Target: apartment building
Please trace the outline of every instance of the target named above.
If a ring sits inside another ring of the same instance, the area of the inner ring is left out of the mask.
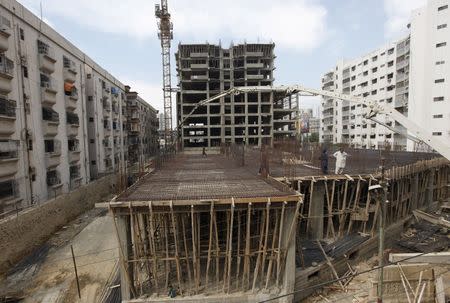
[[[404,115],[408,114],[409,75],[410,39],[407,37],[396,42],[388,44],[362,57],[350,60],[340,60],[333,69],[326,73],[321,79],[322,89],[339,93],[353,95],[393,106]],[[323,97],[321,102],[320,141],[323,142],[348,144],[354,147],[375,149],[387,147],[400,150],[405,150],[407,145],[406,130],[387,115],[379,115],[375,118],[383,124],[365,119],[363,115],[366,109],[361,105],[326,97]]]
[[[0,5],[0,214],[4,214],[13,209],[29,206],[68,192],[106,173],[117,171],[120,162],[127,158],[127,132],[125,132],[126,115],[125,86],[67,40],[14,0],[3,0]]]
[[[140,97],[137,92],[131,90],[130,86],[126,86],[125,89],[126,93],[127,113],[127,122],[128,144],[128,159],[129,165],[142,164],[151,157],[155,155],[159,148],[159,135],[158,131],[159,125],[158,111]]]
[[[411,45],[411,59],[409,101],[409,106],[408,115],[411,120],[428,129],[433,136],[444,141],[450,141],[450,7],[449,9],[450,1],[446,0],[429,0],[426,6],[415,11],[412,14],[410,25]],[[408,145],[408,150],[420,150],[424,148],[411,140]]]
[[[184,122],[180,129],[180,136],[183,148],[197,148],[218,146],[223,143],[243,143],[259,146],[263,143],[272,144],[275,137],[295,133],[294,125],[295,121],[291,116],[297,109],[287,107],[290,103],[283,98],[284,96],[269,92],[258,92],[227,96],[198,108],[191,116],[187,117],[198,102],[214,96],[227,89],[240,86],[272,85],[274,81],[274,44],[246,44],[232,45],[228,48],[223,48],[219,45],[203,44],[179,44],[176,59],[179,91],[177,95],[177,119],[178,123]]]

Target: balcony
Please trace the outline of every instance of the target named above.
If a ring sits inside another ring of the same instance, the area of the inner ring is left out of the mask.
[[[8,136],[14,133],[15,131],[16,109],[16,102],[5,98],[0,96],[0,135],[4,136]]]
[[[200,63],[195,64],[197,63],[193,63],[190,65],[191,69],[206,69],[208,68],[208,64],[206,63],[198,64]]]
[[[75,62],[64,56],[63,59],[63,75],[64,81],[71,82],[69,83],[74,83],[76,80],[77,71]]]
[[[43,107],[42,109],[43,125],[42,123],[43,132],[45,136],[53,136],[57,135],[58,131],[59,121],[59,114],[51,108]]]
[[[249,57],[262,57],[264,56],[263,52],[246,52],[246,56]]]
[[[398,74],[397,72],[396,81],[397,83],[402,82],[409,79],[409,73],[403,73],[399,72]]]
[[[55,70],[56,56],[53,49],[47,44],[39,40],[38,41],[38,50],[39,56],[40,70],[50,74],[54,72]]]
[[[246,79],[247,80],[262,80],[264,79],[264,75],[255,75],[247,74]]]
[[[19,146],[19,141],[7,140],[9,141],[0,141],[0,177],[4,177],[14,175],[17,171],[18,154]]]
[[[259,68],[264,68],[264,64],[262,63],[247,63],[246,66],[248,69]]]
[[[59,188],[58,187],[63,184],[61,184],[61,180],[59,174],[56,170],[51,170],[47,171],[46,179],[47,183],[47,186],[52,188],[53,189]],[[57,195],[56,193],[55,191],[55,195]]]
[[[2,52],[6,52],[9,48],[9,38],[12,34],[12,31],[11,24],[10,20],[2,16],[0,16],[0,51]]]
[[[57,167],[60,163],[61,149],[61,144],[59,140],[44,140],[45,152],[45,164],[47,168]]]
[[[13,71],[14,73],[14,65],[13,61],[8,58],[3,54],[1,54],[0,57],[0,92],[6,94],[10,93],[12,91],[12,87],[11,80],[14,76]]]
[[[409,66],[409,59],[403,59],[405,60],[397,61],[396,65],[396,69],[399,70],[408,66]]]
[[[69,137],[76,136],[78,135],[79,123],[79,118],[77,114],[70,112],[66,112],[67,126],[67,136]]]
[[[41,88],[42,104],[47,104],[51,106],[55,104],[56,104],[56,100],[57,88],[56,82],[50,77],[46,75],[42,74],[41,75],[41,83],[40,81]]]
[[[208,57],[208,53],[206,52],[191,52],[190,55],[191,58],[204,58]]]
[[[191,75],[190,79],[194,81],[207,81],[209,79],[207,75]]]
[[[80,160],[80,151],[69,151],[69,161],[70,163],[79,162]]]

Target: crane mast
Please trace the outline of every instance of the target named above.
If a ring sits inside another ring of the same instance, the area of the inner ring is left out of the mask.
[[[163,88],[164,110],[164,132],[165,146],[171,145],[173,140],[172,135],[172,108],[171,85],[170,53],[171,40],[173,39],[173,25],[170,19],[170,15],[168,8],[167,0],[161,0],[161,4],[155,4],[155,17],[160,20],[157,22],[158,28],[158,37],[161,41],[163,76]]]

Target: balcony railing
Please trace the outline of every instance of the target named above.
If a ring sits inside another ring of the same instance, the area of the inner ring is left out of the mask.
[[[6,141],[0,141],[0,160],[9,159],[13,159],[18,157],[19,144],[19,140],[10,140]]]
[[[59,114],[51,108],[43,107],[42,110],[43,120],[48,121],[55,122],[59,122]]]
[[[49,59],[55,62],[56,62],[54,50],[47,44],[40,40],[38,40],[38,50],[39,54],[43,54],[44,55]]]
[[[12,78],[13,77],[14,63],[13,61],[8,58],[7,58],[5,54],[1,54],[0,57],[0,73],[8,76]]]
[[[15,117],[16,115],[16,103],[15,101],[6,99],[7,98],[0,97],[0,115],[5,116],[11,117]]]
[[[79,119],[78,115],[71,112],[66,112],[66,115],[67,123],[73,125],[79,125]]]

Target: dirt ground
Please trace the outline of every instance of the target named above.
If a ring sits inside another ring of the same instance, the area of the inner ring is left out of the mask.
[[[97,302],[116,267],[118,256],[118,247],[112,219],[104,210],[92,209],[65,226],[58,232],[54,234],[50,240],[13,268],[0,283],[0,297],[20,298],[20,302],[44,302],[49,303],[58,302]],[[78,298],[77,288],[71,251],[71,245],[73,246],[78,272],[82,299]]]

